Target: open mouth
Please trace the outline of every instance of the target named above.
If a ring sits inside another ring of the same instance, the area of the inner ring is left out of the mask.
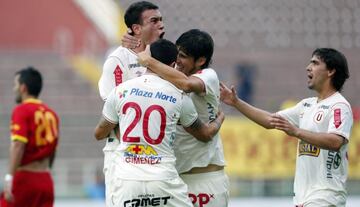
[[[160,39],[162,39],[165,33],[166,32],[162,32],[159,36]]]

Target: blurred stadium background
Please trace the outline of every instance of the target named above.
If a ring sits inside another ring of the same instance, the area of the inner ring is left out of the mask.
[[[6,174],[9,142],[9,117],[15,104],[12,90],[14,72],[26,66],[32,65],[41,70],[44,76],[44,87],[41,98],[58,112],[61,118],[61,136],[56,161],[53,171],[56,188],[57,207],[84,206],[104,206],[101,200],[102,166],[102,148],[104,143],[95,141],[93,137],[93,129],[101,113],[102,103],[97,90],[97,83],[106,54],[110,48],[118,46],[120,38],[126,29],[123,20],[123,12],[134,0],[64,0],[60,1],[50,0],[8,1],[0,0],[0,132],[1,136],[0,155],[0,178]],[[360,206],[360,127],[359,123],[360,109],[360,99],[358,95],[360,88],[360,0],[228,0],[224,1],[208,0],[158,0],[153,2],[158,5],[163,16],[166,29],[165,38],[174,41],[181,33],[193,28],[197,28],[207,31],[213,36],[216,47],[212,66],[216,69],[221,80],[227,83],[236,85],[242,97],[258,107],[272,111],[288,106],[304,97],[315,95],[307,89],[305,68],[310,59],[311,53],[316,47],[333,47],[343,52],[348,59],[351,76],[344,89],[344,94],[353,106],[355,122],[350,143],[348,192],[350,196],[348,206]],[[296,148],[296,140],[276,131],[266,131],[258,127],[230,108],[223,106],[228,118],[221,130],[227,162],[227,171],[231,180],[231,206],[291,206],[292,186],[294,172]]]

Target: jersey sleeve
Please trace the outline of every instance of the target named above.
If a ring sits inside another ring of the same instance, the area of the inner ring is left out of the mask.
[[[186,95],[185,94],[184,98],[180,114],[180,124],[185,127],[189,127],[190,126],[195,122],[198,117],[198,114],[192,101],[190,97]]]
[[[28,120],[26,112],[27,111],[20,108],[21,107],[16,107],[13,111],[11,121],[11,127],[10,125],[11,133],[11,140],[14,141],[19,141],[24,143],[28,143],[28,141],[29,141],[27,136],[28,128],[29,126],[27,122]]]
[[[107,97],[111,91],[113,89],[118,85],[128,79],[129,74],[128,69],[121,59],[121,57],[111,56],[109,56],[105,62],[103,66],[103,68],[101,76],[98,83],[99,91],[100,95],[103,100],[106,100]]]
[[[300,123],[300,116],[303,106],[303,101],[301,101],[294,106],[277,112],[278,114],[286,119],[292,124],[298,127],[299,127]]]
[[[328,133],[338,134],[339,135],[349,140],[352,126],[353,124],[353,115],[350,106],[344,103],[336,103],[332,108],[331,113],[330,111],[330,116],[328,128]]]
[[[110,93],[106,100],[104,104],[103,111],[104,112],[102,112],[105,119],[110,122],[116,124],[119,122],[119,118],[117,114],[116,105],[116,88],[114,88]]]
[[[205,86],[205,93],[204,93],[200,95],[206,95],[210,93],[217,94],[219,90],[219,81],[218,77],[216,73],[213,69],[204,69],[195,74],[191,75],[198,78],[202,80]]]

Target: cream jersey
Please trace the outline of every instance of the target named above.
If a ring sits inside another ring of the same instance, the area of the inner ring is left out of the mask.
[[[346,192],[345,187],[348,171],[348,160],[347,158],[348,144],[344,144],[338,152],[319,148],[303,141],[299,141],[298,146],[294,187],[294,204],[303,204],[315,199],[322,199],[332,203],[338,207],[337,203],[345,201]],[[340,135],[349,141],[351,129],[353,124],[353,117],[350,105],[344,97],[337,92],[331,96],[318,102],[316,97],[304,99],[293,107],[279,112],[279,114],[298,127],[310,131],[318,133],[330,133]],[[343,200],[339,199],[339,195]]]
[[[175,152],[177,159],[176,166],[179,173],[184,173],[195,167],[205,167],[212,163],[220,166],[224,166],[225,162],[221,137],[217,133],[210,142],[205,143],[197,140],[190,134],[186,132],[182,126],[178,126],[177,129],[175,144]],[[190,95],[197,111],[202,122],[207,123],[215,119],[217,115],[218,109],[220,102],[219,98],[220,96],[219,81],[216,72],[210,68],[199,71],[199,73],[192,75],[200,79],[204,82],[206,92],[203,94],[199,94],[191,93]]]
[[[175,167],[175,157],[173,147],[177,123],[179,122],[186,127],[190,126],[199,117],[190,98],[180,90],[170,83],[155,75],[143,75],[143,76],[130,80],[121,84],[114,89],[108,97],[103,108],[103,115],[110,122],[119,124],[120,134],[120,143],[114,152],[113,163],[114,170],[112,175],[116,178],[131,180],[164,180],[177,178],[178,174]]]
[[[133,51],[126,48],[120,46],[111,53],[110,54],[104,64],[102,73],[100,79],[98,83],[99,93],[103,100],[105,100],[110,92],[118,85],[123,82],[134,78],[142,75],[146,72],[146,68],[140,65],[137,60],[137,55]],[[103,151],[111,151],[115,150],[119,142],[116,138],[115,134],[116,133],[112,132],[105,145]]]

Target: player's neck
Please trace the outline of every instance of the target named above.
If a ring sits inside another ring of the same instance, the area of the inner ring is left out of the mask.
[[[334,88],[330,87],[332,88],[325,89],[318,93],[318,102],[327,98],[331,96],[337,92]]]
[[[31,95],[26,94],[22,95],[22,103],[23,103],[30,100],[37,100],[38,98],[32,95]]]

